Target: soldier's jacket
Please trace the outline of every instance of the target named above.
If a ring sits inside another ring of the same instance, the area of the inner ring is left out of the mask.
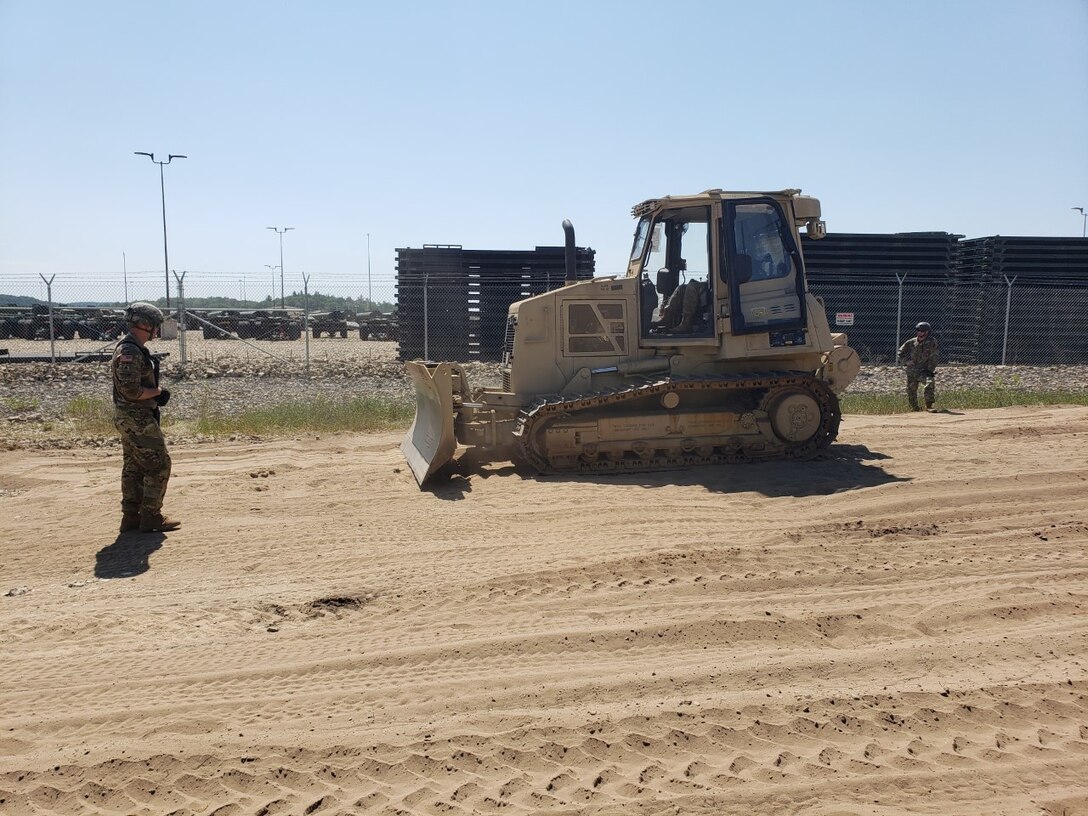
[[[920,343],[916,337],[908,340],[899,348],[897,359],[900,364],[905,364],[908,370],[915,373],[933,374],[937,366],[938,346],[936,339],[930,334]]]
[[[138,400],[143,388],[153,389],[158,387],[159,377],[159,363],[144,346],[140,345],[131,335],[127,335],[120,340],[115,348],[112,359],[113,401],[118,410],[129,414],[145,412],[158,415],[158,406],[154,399]]]

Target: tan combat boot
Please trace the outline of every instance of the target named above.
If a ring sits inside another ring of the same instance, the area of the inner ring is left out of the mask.
[[[133,513],[124,513],[120,525],[119,532],[124,533],[133,531],[140,528],[140,515]]]
[[[158,514],[151,516],[142,513],[139,525],[141,532],[166,532],[174,530],[181,526],[181,522],[169,518]]]

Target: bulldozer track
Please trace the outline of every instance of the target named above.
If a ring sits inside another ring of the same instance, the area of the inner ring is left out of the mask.
[[[827,447],[837,436],[841,415],[838,399],[825,382],[806,372],[787,371],[648,379],[625,386],[576,395],[542,395],[519,413],[513,433],[520,455],[532,466],[543,473],[595,473],[652,471],[707,465],[806,458]],[[797,443],[781,442],[768,448],[766,436],[736,437],[722,440],[709,451],[698,449],[677,454],[660,448],[638,451],[632,447],[621,457],[581,458],[557,462],[550,458],[539,442],[547,426],[556,420],[605,407],[614,408],[665,392],[719,391],[723,397],[748,392],[759,396],[762,406],[777,390],[786,388],[802,389],[820,406],[819,428],[808,438]]]

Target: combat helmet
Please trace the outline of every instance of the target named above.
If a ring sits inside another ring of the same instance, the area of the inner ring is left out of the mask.
[[[930,323],[922,321],[924,322],[919,322],[916,326],[916,331],[924,331],[928,332],[932,329]]]
[[[124,312],[127,323],[131,325],[146,323],[157,329],[162,325],[164,317],[162,312],[155,306],[149,303],[143,302],[135,302],[126,308]]]

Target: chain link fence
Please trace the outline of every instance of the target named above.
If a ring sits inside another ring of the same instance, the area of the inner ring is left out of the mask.
[[[557,248],[538,248],[514,258],[446,247],[434,251],[400,250],[397,281],[299,275],[285,280],[273,274],[256,279],[192,272],[172,274],[169,310],[161,271],[127,275],[124,280],[92,280],[76,275],[0,277],[0,361],[32,360],[50,362],[105,359],[125,328],[121,312],[126,302],[144,300],[160,306],[171,316],[156,348],[181,367],[226,357],[294,361],[308,367],[311,359],[345,356],[493,361],[500,359],[509,303],[564,285]],[[832,330],[845,332],[867,366],[893,363],[899,344],[913,335],[916,322],[931,322],[945,363],[1044,366],[1088,363],[1088,272],[1049,277],[987,267],[987,274],[957,274],[963,267],[942,261],[949,272],[905,266],[850,276],[819,269],[819,258],[810,263],[809,289],[823,301]],[[593,276],[593,250],[579,249],[578,277]]]
[[[924,281],[912,282],[909,276],[890,285],[812,283],[809,289],[823,300],[832,330],[845,332],[865,365],[894,364],[898,345],[914,336],[916,322],[930,322],[940,345],[942,363],[997,365],[1059,365],[1088,363],[1088,281],[1054,286],[1019,284],[1014,280],[970,286],[937,286]]]
[[[392,358],[398,337],[395,286],[387,280],[377,282],[328,276],[263,277],[257,280],[194,272],[172,273],[168,307],[162,272],[127,274],[123,280],[91,280],[84,276],[58,274],[36,280],[28,276],[0,276],[0,362],[84,362],[107,359],[117,339],[126,331],[122,309],[130,302],[143,301],[155,304],[168,316],[155,350],[179,366],[228,358],[281,360],[309,365],[311,358],[330,357],[329,351],[338,347],[335,357],[343,356],[343,347],[350,346],[364,357],[375,344],[383,345],[382,356]]]
[[[897,345],[914,334],[914,326],[921,321],[930,322],[939,341],[943,362],[988,365],[1059,365],[1088,363],[1088,240],[1071,238],[997,236],[965,240],[949,233],[839,234],[817,241],[802,239],[811,291],[824,299],[832,326],[847,332],[865,364],[894,363]]]

